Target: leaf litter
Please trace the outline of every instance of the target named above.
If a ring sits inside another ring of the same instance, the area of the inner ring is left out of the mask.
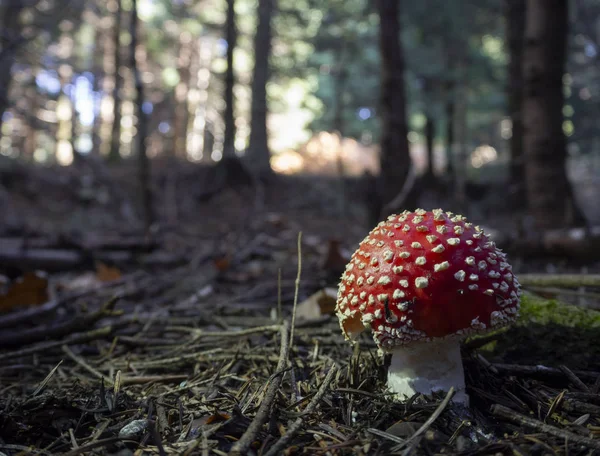
[[[0,315],[0,451],[4,454],[192,454],[211,455],[240,454],[260,455],[291,454],[331,455],[444,454],[555,454],[588,455],[600,452],[600,360],[592,349],[598,337],[597,325],[560,325],[565,321],[540,321],[538,301],[532,304],[520,324],[482,340],[468,340],[463,350],[471,409],[463,410],[449,402],[452,393],[397,401],[385,390],[386,358],[380,357],[373,342],[364,334],[354,347],[344,341],[329,303],[316,300],[331,293],[329,276],[339,265],[326,259],[339,248],[334,243],[306,235],[301,267],[293,270],[299,263],[293,237],[269,234],[269,227],[256,226],[253,234],[215,241],[210,254],[200,250],[186,265],[152,270],[98,266],[95,279],[70,287],[67,282],[85,274],[72,276],[55,286],[46,302]],[[271,214],[266,223],[285,223]],[[303,317],[302,305],[310,311]]]

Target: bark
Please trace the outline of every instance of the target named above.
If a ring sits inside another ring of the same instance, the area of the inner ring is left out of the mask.
[[[436,177],[434,171],[434,144],[435,128],[433,116],[431,114],[427,114],[426,121],[424,130],[425,136],[425,144],[428,162],[427,163],[426,179],[431,181],[435,181]]]
[[[269,61],[271,50],[272,28],[271,24],[276,0],[259,0],[258,7],[258,21],[254,44],[255,54],[255,62],[251,87],[252,92],[251,111],[251,128],[248,151],[249,165],[260,175],[267,175],[271,173],[270,162],[270,154],[268,144],[266,87],[270,76]]]
[[[0,9],[1,18],[0,23],[0,67],[3,71],[0,71],[0,138],[2,135],[2,119],[4,112],[10,107],[9,95],[12,78],[12,74],[11,69],[15,59],[16,53],[23,40],[21,36],[21,25],[19,17],[21,12],[24,7],[24,2],[4,2],[5,6]]]
[[[525,19],[526,13],[525,0],[506,0],[507,27],[506,32],[510,59],[508,71],[508,103],[509,113],[512,123],[512,135],[510,139],[510,181],[512,201],[512,206],[521,210],[526,206],[525,175],[523,152],[523,55],[524,43]]]
[[[382,126],[380,160],[381,170],[381,203],[385,204],[390,201],[401,192],[409,172],[411,164],[407,134],[404,80],[404,58],[399,39],[400,35],[399,4],[398,0],[378,0],[377,4],[380,20],[380,34],[379,39],[381,58],[381,112]],[[404,199],[405,208],[414,208],[416,196]]]
[[[111,135],[111,146],[109,156],[109,161],[116,161],[120,159],[121,133],[121,100],[122,78],[119,72],[121,65],[121,53],[120,38],[122,18],[122,4],[121,0],[117,0],[117,10],[115,16],[114,43],[114,79],[113,98],[114,102],[113,111],[113,121]]]
[[[193,39],[189,39],[185,38],[180,40],[180,46],[178,61],[178,70],[180,81],[174,92],[174,103],[175,107],[174,111],[173,130],[173,155],[185,159],[187,156],[187,136],[189,120],[189,108],[188,97],[191,79],[192,56],[194,52]]]
[[[524,81],[524,149],[527,203],[537,228],[542,229],[560,228],[583,223],[583,218],[574,200],[570,183],[567,178],[565,166],[566,158],[566,140],[562,130],[564,101],[562,80],[565,69],[567,36],[568,30],[568,0],[527,0],[527,9],[523,63]]]
[[[136,102],[138,123],[137,126],[137,152],[139,167],[139,179],[144,226],[146,235],[149,235],[151,226],[154,219],[150,175],[150,164],[146,149],[147,125],[148,120],[146,115],[143,110],[144,97],[144,89],[138,64],[136,57],[136,51],[138,40],[138,25],[137,0],[132,0],[131,22],[130,29],[131,36],[130,51],[131,66],[134,76],[136,91]]]
[[[449,180],[453,180],[454,171],[453,162],[454,157],[452,152],[454,143],[454,127],[455,105],[454,99],[451,95],[445,105],[446,127],[446,143],[445,147],[447,164],[445,174]]]
[[[235,137],[236,131],[235,127],[234,106],[234,86],[235,82],[234,71],[234,53],[237,39],[237,35],[235,13],[235,0],[227,0],[226,38],[227,44],[227,67],[225,77],[225,92],[224,96],[225,102],[225,106],[224,121],[225,125],[223,151],[223,157],[232,158],[236,157],[235,152]]]

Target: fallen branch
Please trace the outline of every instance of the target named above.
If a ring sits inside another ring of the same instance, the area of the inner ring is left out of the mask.
[[[0,334],[0,346],[6,348],[32,344],[49,339],[55,339],[85,330],[92,326],[99,320],[106,317],[118,315],[121,313],[113,311],[118,298],[114,297],[107,302],[98,310],[88,315],[80,316],[63,323],[48,326],[46,325],[35,327],[27,330],[13,331],[5,331]]]
[[[498,404],[494,404],[490,410],[493,415],[503,418],[519,425],[533,429],[536,431],[551,435],[561,438],[563,441],[567,441],[581,445],[585,445],[589,448],[600,450],[600,441],[586,437],[581,436],[572,432],[561,429],[544,423],[516,412],[507,407]]]
[[[522,274],[517,277],[522,286],[526,287],[530,286],[539,287],[563,287],[567,288],[588,287],[600,287],[600,274]]]

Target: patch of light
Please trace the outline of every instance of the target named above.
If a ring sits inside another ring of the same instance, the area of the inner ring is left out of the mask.
[[[366,120],[370,118],[372,114],[370,109],[365,107],[358,109],[358,116],[362,121]]]
[[[216,54],[219,56],[225,56],[227,49],[228,45],[226,40],[222,38],[221,38],[216,41]]]
[[[158,128],[159,132],[163,134],[167,134],[170,130],[171,127],[170,126],[168,122],[164,121],[163,121],[159,123]]]
[[[82,154],[87,154],[91,152],[93,147],[93,143],[91,135],[88,133],[80,135],[77,139],[75,146],[78,152]]]
[[[214,149],[211,154],[211,159],[216,162],[220,161],[222,158],[222,150],[218,149]]]
[[[289,174],[297,173],[303,168],[304,164],[304,160],[302,156],[295,152],[290,150],[291,151],[285,151],[279,154],[273,155],[270,159],[270,164],[273,170],[278,173]]]
[[[471,154],[471,165],[475,168],[480,168],[486,164],[494,161],[498,158],[498,154],[495,148],[489,145],[481,145],[474,150]]]
[[[506,140],[510,139],[512,136],[512,119],[508,118],[504,118],[500,123],[500,133],[502,138]]]
[[[415,143],[419,141],[420,137],[418,133],[414,131],[410,131],[407,135],[407,137],[410,143]]]
[[[133,117],[130,115],[129,115],[121,118],[121,127],[127,129],[132,127],[133,125]]]
[[[148,115],[152,114],[153,110],[153,105],[151,102],[147,101],[145,101],[142,105],[142,110],[144,113],[144,114]]]
[[[58,140],[56,151],[56,159],[58,163],[62,166],[66,166],[70,165],[73,161],[73,149],[71,143],[67,140]]]
[[[72,111],[71,106],[69,102],[66,98],[62,97],[57,103],[56,114],[58,121],[69,121],[72,116]]]
[[[35,150],[33,155],[34,161],[38,162],[39,163],[43,163],[47,161],[49,157],[48,153],[45,149],[40,147]]]

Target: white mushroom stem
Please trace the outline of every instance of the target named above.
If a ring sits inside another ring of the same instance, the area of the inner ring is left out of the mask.
[[[433,342],[419,342],[406,346],[399,347],[391,351],[392,356],[388,374],[388,386],[390,390],[400,396],[412,397],[416,393],[422,393],[428,395],[435,391],[447,391],[453,386],[456,391],[452,401],[468,405],[469,398],[465,391],[465,384],[463,367],[460,349],[459,339],[447,339]]]

